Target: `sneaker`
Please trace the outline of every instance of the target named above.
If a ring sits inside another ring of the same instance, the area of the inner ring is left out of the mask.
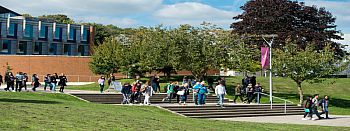
[[[314,121],[318,119],[316,118],[312,118],[313,119],[310,119]]]
[[[303,120],[307,120],[309,119],[303,118],[301,119]]]

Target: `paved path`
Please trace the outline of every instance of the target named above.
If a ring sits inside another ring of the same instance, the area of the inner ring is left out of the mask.
[[[312,120],[302,120],[301,121],[302,117],[301,115],[291,115],[287,116],[275,116],[255,117],[248,117],[228,118],[214,118],[211,120],[218,120],[237,121],[255,122],[268,123],[275,123],[294,124],[313,125],[332,126],[339,126],[350,127],[350,116],[345,116],[331,115],[329,116],[333,118],[332,119]]]

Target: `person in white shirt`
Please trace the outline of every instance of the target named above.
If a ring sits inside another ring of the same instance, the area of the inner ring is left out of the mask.
[[[219,106],[223,107],[224,96],[226,95],[226,90],[224,85],[223,82],[220,82],[219,85],[217,85],[215,89],[215,93],[218,98],[218,104],[216,105],[221,105]]]

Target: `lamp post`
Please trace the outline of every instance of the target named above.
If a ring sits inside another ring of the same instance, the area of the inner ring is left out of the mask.
[[[272,95],[272,48],[274,37],[278,36],[276,35],[265,35],[267,36],[262,36],[262,37],[269,47],[269,93],[270,99],[269,97],[270,102],[270,106],[272,110],[272,104],[273,100]],[[272,40],[270,41],[268,41],[264,38],[266,37],[272,37]]]

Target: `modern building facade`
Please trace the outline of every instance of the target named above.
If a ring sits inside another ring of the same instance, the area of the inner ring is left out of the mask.
[[[58,23],[52,20],[43,20],[35,18],[26,18],[17,13],[10,10],[4,7],[0,6],[0,55],[49,55],[84,56],[89,56],[90,54],[91,45],[93,44],[93,27],[81,25],[73,24],[64,24]]]

